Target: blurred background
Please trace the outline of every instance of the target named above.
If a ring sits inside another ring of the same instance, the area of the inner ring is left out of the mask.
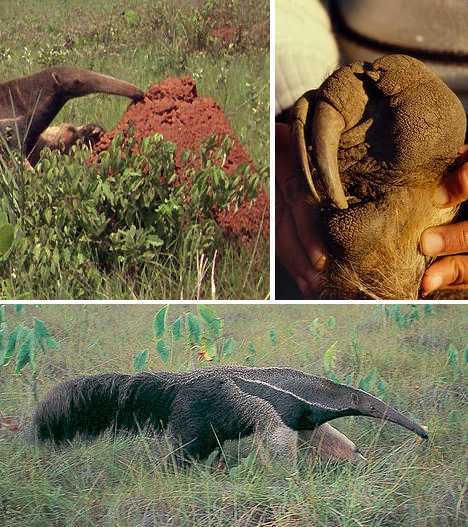
[[[355,61],[373,61],[380,56],[392,53],[400,53],[410,55],[421,60],[437,72],[462,101],[468,110],[468,3],[464,0],[414,0],[410,2],[402,0],[284,0],[276,0],[276,51],[277,79],[276,114],[291,106],[299,96],[307,90],[315,88],[339,65]]]

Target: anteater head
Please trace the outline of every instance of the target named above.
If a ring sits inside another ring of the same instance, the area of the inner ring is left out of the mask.
[[[317,391],[317,397],[311,405],[313,419],[324,422],[338,417],[354,415],[357,416],[365,416],[392,422],[401,426],[415,433],[423,439],[428,439],[427,429],[401,413],[397,410],[380,399],[360,389],[345,385],[338,384],[331,381],[326,380],[321,383],[321,387]]]
[[[76,68],[51,68],[49,72],[53,81],[56,92],[66,99],[83,96],[95,93],[103,93],[124,96],[136,101],[143,99],[144,95],[142,91],[132,84],[115,78],[88,70]]]

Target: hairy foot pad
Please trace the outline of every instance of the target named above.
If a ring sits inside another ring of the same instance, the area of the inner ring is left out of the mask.
[[[179,178],[183,178],[182,167],[182,153],[188,149],[195,153],[199,151],[201,144],[214,133],[219,138],[219,144],[225,136],[229,136],[234,143],[223,167],[227,174],[233,174],[241,166],[246,164],[255,170],[252,160],[241,144],[220,107],[210,98],[198,96],[195,81],[189,77],[182,78],[169,78],[157,85],[151,86],[146,93],[144,100],[131,105],[113,130],[105,134],[95,148],[95,154],[107,149],[116,135],[122,133],[126,136],[133,127],[137,141],[158,132],[167,140],[176,144],[176,167]],[[269,204],[266,190],[261,190],[257,198],[252,202],[246,202],[236,211],[215,211],[217,221],[227,235],[239,237],[245,241],[253,239],[258,233],[262,225],[262,235],[267,238],[269,230]]]

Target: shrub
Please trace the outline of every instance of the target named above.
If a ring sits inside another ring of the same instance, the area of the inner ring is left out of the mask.
[[[215,220],[215,211],[237,206],[246,199],[252,199],[257,193],[260,178],[246,169],[228,177],[217,161],[225,157],[230,145],[226,140],[219,147],[211,138],[201,147],[201,168],[186,168],[184,178],[177,177],[174,158],[176,147],[157,134],[142,140],[136,149],[136,141],[130,137],[124,145],[121,137],[116,137],[109,149],[101,154],[95,164],[87,162],[88,150],[74,149],[69,157],[49,151],[44,154],[35,171],[26,170],[21,163],[10,163],[4,167],[0,187],[5,196],[4,205],[9,206],[9,218],[14,217],[16,238],[2,278],[12,276],[18,285],[27,284],[34,292],[45,287],[49,297],[60,293],[64,276],[75,298],[84,298],[98,286],[103,274],[124,268],[133,275],[142,274],[146,266],[162,266],[185,251],[199,251],[211,256],[222,242],[222,233]],[[183,157],[188,162],[190,154]]]

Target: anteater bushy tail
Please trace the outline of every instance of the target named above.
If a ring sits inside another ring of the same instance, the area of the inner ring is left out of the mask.
[[[71,440],[77,436],[84,437],[94,437],[109,429],[119,431],[138,433],[143,427],[150,427],[157,431],[166,425],[170,406],[171,391],[156,374],[144,373],[133,375],[114,373],[86,376],[73,379],[60,384],[52,389],[44,400],[39,403],[34,413],[32,427],[35,439],[39,441],[52,441],[58,443]]]

